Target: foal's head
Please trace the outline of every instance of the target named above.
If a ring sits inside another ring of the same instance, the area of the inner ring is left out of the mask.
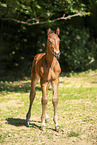
[[[58,28],[57,27],[56,34],[49,28],[48,31],[47,35],[48,34],[47,46],[49,47],[48,50],[49,48],[49,52],[51,52],[51,54],[58,58],[59,58],[60,54],[59,45],[60,40],[58,36],[60,32],[60,29]]]

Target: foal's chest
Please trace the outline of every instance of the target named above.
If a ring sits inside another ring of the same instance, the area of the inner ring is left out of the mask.
[[[45,66],[41,66],[40,71],[40,78],[41,76],[43,80],[44,79],[46,81],[52,81],[59,77],[60,72],[61,72],[59,63],[55,66],[51,67]]]

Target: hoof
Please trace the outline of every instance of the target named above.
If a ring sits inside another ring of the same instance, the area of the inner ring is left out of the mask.
[[[42,125],[44,126],[41,126],[41,130],[45,131],[46,130],[46,126]]]
[[[26,127],[29,127],[29,121],[26,121]]]
[[[47,124],[50,120],[48,119],[50,118],[47,118],[45,120]]]
[[[60,126],[58,124],[56,127],[55,125],[55,129],[58,133],[60,130]]]

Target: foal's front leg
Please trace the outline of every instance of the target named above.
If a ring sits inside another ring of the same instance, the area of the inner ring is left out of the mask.
[[[54,108],[54,117],[55,127],[56,131],[59,131],[59,127],[60,129],[58,122],[57,110],[58,100],[57,93],[59,82],[59,78],[57,79],[56,80],[52,82],[53,92],[53,99],[52,100]]]
[[[31,109],[35,96],[35,87],[37,82],[37,78],[35,77],[34,79],[34,76],[31,80],[31,86],[30,99],[30,103],[28,112],[26,116],[26,126],[29,127],[29,120],[31,116]]]
[[[47,83],[42,81],[41,79],[41,81],[42,95],[42,101],[41,99],[42,105],[42,114],[41,121],[42,121],[41,125],[41,129],[44,130],[45,130],[46,126],[45,124],[45,120],[47,113],[46,107],[47,103]]]

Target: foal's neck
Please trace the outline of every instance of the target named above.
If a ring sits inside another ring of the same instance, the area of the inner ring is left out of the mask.
[[[47,48],[46,55],[46,59],[48,67],[51,67],[53,64],[54,58],[55,58],[51,51],[50,51],[48,47]]]

